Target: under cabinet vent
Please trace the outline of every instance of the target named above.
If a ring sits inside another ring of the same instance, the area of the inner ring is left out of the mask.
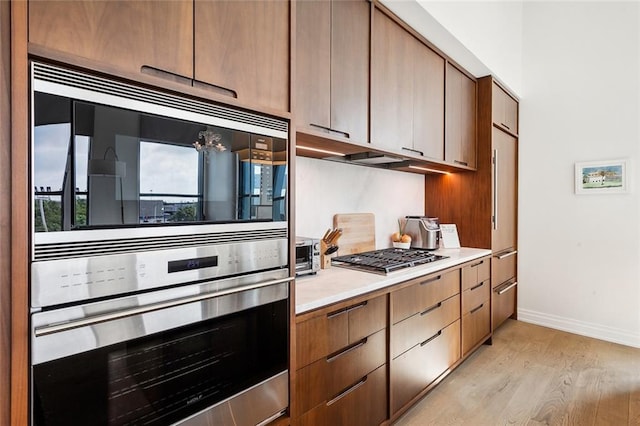
[[[35,82],[46,82],[71,88],[86,90],[104,95],[116,96],[120,98],[152,104],[161,107],[167,107],[212,117],[221,120],[249,125],[284,133],[283,135],[269,135],[286,138],[288,130],[288,122],[283,120],[246,111],[231,108],[174,95],[89,74],[38,62],[32,62],[32,74]]]

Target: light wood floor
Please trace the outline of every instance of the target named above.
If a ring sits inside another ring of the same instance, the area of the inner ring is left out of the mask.
[[[578,426],[601,425],[640,425],[640,350],[508,319],[494,334],[492,346],[484,345],[445,379],[431,392],[395,423],[395,426],[455,425],[574,425]]]

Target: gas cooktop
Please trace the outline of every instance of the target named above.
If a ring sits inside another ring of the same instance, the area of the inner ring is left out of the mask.
[[[408,249],[396,248],[389,248],[385,249],[377,250],[362,253],[340,256],[332,258],[332,265],[381,274],[385,274],[402,269],[436,261],[448,257],[437,255],[428,250],[412,248]]]

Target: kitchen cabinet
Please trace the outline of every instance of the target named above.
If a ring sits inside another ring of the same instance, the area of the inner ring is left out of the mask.
[[[376,8],[374,12],[372,35],[371,80],[371,142],[373,146],[410,155],[424,156],[436,160],[444,160],[444,74],[445,60],[380,10]]]
[[[462,269],[462,354],[466,355],[473,349],[491,336],[491,311],[490,306],[491,300],[490,259],[488,257],[465,266]]]
[[[281,111],[289,111],[289,71],[290,5],[288,1],[269,1],[251,0],[243,1],[222,0],[218,1],[194,1],[194,86],[204,84],[207,88],[236,99],[244,104],[257,105]]]
[[[493,254],[491,260],[491,320],[493,330],[509,317],[516,318],[517,300],[517,190],[518,138],[513,129],[517,129],[518,105],[515,97],[507,95],[508,91],[488,75],[477,80],[478,106],[477,142],[477,171],[473,173],[458,173],[447,176],[425,175],[425,201],[429,214],[440,218],[441,223],[457,223],[460,245],[492,249]],[[493,113],[502,110],[496,103],[509,105],[511,120],[515,117],[516,123],[506,120],[510,130],[506,129],[503,117]]]
[[[352,424],[348,421],[359,407],[372,406],[372,410],[363,415],[368,418],[367,424],[379,424],[387,418],[386,366],[387,362],[387,295],[383,295],[369,299],[330,307],[296,324],[296,377],[293,395],[295,424],[312,425]]]
[[[476,168],[476,82],[450,63],[447,63],[446,72],[446,91],[445,98],[446,102],[445,125],[445,160],[456,165],[472,168]]]
[[[28,38],[30,43],[53,50],[92,60],[101,65],[106,72],[117,70],[138,74],[144,67],[187,78],[193,75],[193,0],[162,1],[72,1],[28,1],[28,15],[29,23]]]
[[[39,54],[57,52],[70,61],[110,74],[123,74],[127,76],[146,74],[178,82],[214,93],[220,99],[228,98],[246,105],[281,111],[290,111],[289,90],[290,3],[286,1],[198,1],[188,0],[166,1],[29,1],[29,42],[38,49]]]
[[[368,142],[369,70],[370,16],[371,3],[363,0],[303,0],[296,3],[296,118],[298,131],[311,130],[339,136],[361,143]]]
[[[444,372],[460,359],[460,270],[456,269],[446,273],[422,277],[410,281],[409,286],[390,292],[390,395],[392,415],[403,408]]]
[[[494,124],[503,130],[515,135],[518,134],[518,102],[495,82],[492,86],[492,116]]]

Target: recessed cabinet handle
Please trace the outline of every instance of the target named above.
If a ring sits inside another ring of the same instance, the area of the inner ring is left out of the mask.
[[[363,339],[356,343],[343,349],[336,353],[327,357],[326,361],[330,363],[331,362],[342,356],[359,348],[363,346],[367,343],[368,339],[369,338],[363,338]]]
[[[168,71],[155,67],[147,65],[142,65],[139,71],[143,74],[149,75],[167,80],[172,81],[191,86],[192,84],[192,78],[188,77],[172,72]]]
[[[329,406],[333,404],[348,394],[352,392],[366,383],[368,376],[365,376],[353,385],[350,386],[341,392],[325,404]]]
[[[199,88],[211,91],[219,94],[237,99],[238,98],[238,94],[236,90],[229,88],[209,83],[193,79],[193,87]]]
[[[437,281],[441,279],[441,275],[439,275],[433,278],[428,279],[419,283],[420,285],[424,285],[432,282]]]
[[[498,295],[501,295],[507,292],[511,289],[517,285],[517,281],[515,281],[512,283],[507,285],[503,288],[500,288],[495,290]]]
[[[479,306],[475,308],[470,311],[470,314],[472,314],[481,309],[482,307],[483,309],[484,304],[483,304],[479,305]]]
[[[468,166],[468,162],[461,161],[457,160],[454,160],[454,163],[459,164],[464,166]]]
[[[341,309],[337,311],[333,312],[327,314],[327,318],[330,319],[338,316],[364,307],[367,305],[368,301],[364,301],[364,302],[351,306]]]
[[[516,254],[517,254],[517,250],[510,250],[508,251],[499,253],[493,256],[499,260],[501,260],[505,258],[507,258]]]
[[[424,155],[423,151],[421,151],[411,148],[406,147],[402,147],[402,151],[403,150],[414,152],[420,155],[420,156],[424,156]]]
[[[348,132],[346,132],[329,127],[312,123],[310,123],[309,126],[317,128],[331,132],[338,133],[342,135],[347,138],[351,138]]]
[[[428,308],[420,313],[421,316],[425,315],[441,307],[442,306],[442,302],[440,302]]]
[[[484,260],[483,260],[479,262],[471,265],[469,266],[472,268],[482,265],[484,262]]]
[[[434,335],[421,343],[420,344],[421,347],[424,346],[438,337],[442,334],[442,330],[440,330]]]
[[[481,287],[486,283],[484,282],[483,282],[479,284],[470,288],[469,290],[472,291],[477,289]]]

